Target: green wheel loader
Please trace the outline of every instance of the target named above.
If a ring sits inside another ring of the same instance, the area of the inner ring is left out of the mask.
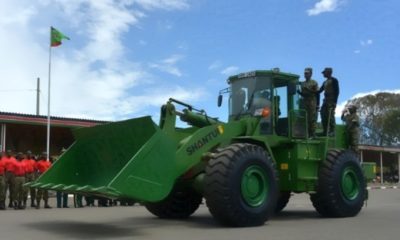
[[[95,196],[129,199],[141,202],[151,213],[161,218],[187,218],[197,210],[203,199],[213,217],[221,224],[236,227],[262,225],[275,213],[284,209],[292,193],[308,193],[316,210],[324,217],[351,217],[358,214],[367,195],[365,178],[357,155],[347,148],[343,126],[337,125],[335,137],[322,136],[310,139],[307,135],[307,114],[299,105],[299,97],[296,91],[299,84],[299,76],[274,69],[248,72],[232,76],[228,79],[229,88],[222,90],[222,94],[229,95],[229,121],[225,123],[188,104],[172,99],[161,107],[160,121],[157,126],[149,117],[145,117],[79,129],[74,132],[75,142],[45,174],[35,181],[27,184],[32,187]],[[186,128],[176,128],[177,117],[191,126]],[[223,99],[221,94],[218,99],[219,106]]]

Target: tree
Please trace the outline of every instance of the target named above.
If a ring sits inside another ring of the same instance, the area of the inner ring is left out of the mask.
[[[361,134],[360,139],[361,144],[384,146],[394,146],[400,144],[400,94],[381,92],[382,93],[373,94],[350,100],[346,105],[352,104],[357,106],[360,119],[360,130]]]
[[[395,109],[390,111],[389,111],[386,116],[383,123],[383,133],[385,134],[384,138],[390,140],[395,143],[399,143],[400,141],[400,126],[399,128],[400,122],[400,109]]]

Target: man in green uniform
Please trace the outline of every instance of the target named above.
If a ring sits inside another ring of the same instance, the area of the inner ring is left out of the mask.
[[[343,112],[341,118],[345,123],[346,125],[346,135],[349,148],[356,152],[358,151],[359,135],[359,118],[357,114],[357,107],[354,105],[349,105]]]
[[[335,136],[335,110],[339,94],[339,84],[337,79],[332,76],[332,68],[328,67],[321,72],[326,79],[321,87],[318,92],[320,93],[324,92],[324,98],[323,103],[321,107],[321,118],[323,129],[323,135]]]
[[[301,91],[297,91],[302,97],[302,104],[307,114],[308,134],[308,136],[312,138],[315,137],[316,124],[317,116],[317,102],[318,88],[318,84],[315,80],[311,79],[312,73],[312,68],[305,68],[304,74],[305,80],[305,81],[301,83]]]

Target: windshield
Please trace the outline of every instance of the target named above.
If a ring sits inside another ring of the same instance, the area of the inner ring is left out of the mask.
[[[232,89],[230,97],[230,109],[229,107],[230,116],[237,116],[247,114],[254,114],[254,111],[265,106],[270,105],[271,101],[271,82],[269,77],[249,77],[233,81],[231,87]]]

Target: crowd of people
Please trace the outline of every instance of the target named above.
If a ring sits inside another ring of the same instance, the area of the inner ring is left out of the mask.
[[[42,199],[44,202],[44,208],[51,208],[48,203],[48,192],[43,190],[24,187],[25,182],[29,182],[32,181],[49,169],[51,165],[50,161],[47,160],[45,153],[35,157],[31,151],[27,151],[26,154],[19,152],[15,155],[10,149],[5,153],[1,153],[0,164],[0,210],[6,210],[6,196],[9,195],[9,200],[8,207],[16,209],[25,209],[27,206],[28,192],[30,192],[31,207],[40,208]]]
[[[25,153],[19,152],[15,154],[11,150],[7,150],[5,153],[1,152],[0,155],[0,210],[6,210],[7,208],[13,208],[16,210],[21,210],[28,207],[28,199],[30,199],[30,207],[33,208],[39,209],[43,206],[45,208],[52,208],[49,203],[49,192],[46,190],[23,186],[27,182],[31,182],[38,178],[42,174],[50,168],[54,159],[47,159],[46,151],[36,157],[30,150]],[[95,206],[95,199],[98,199],[98,207],[104,207],[117,205],[117,201],[105,198],[85,196],[85,205],[83,202],[83,195],[74,194],[74,207]],[[68,208],[68,193],[56,192],[56,203],[58,208]],[[126,200],[119,201],[122,206],[134,205],[134,202]],[[8,204],[6,204],[7,195],[9,199]]]

